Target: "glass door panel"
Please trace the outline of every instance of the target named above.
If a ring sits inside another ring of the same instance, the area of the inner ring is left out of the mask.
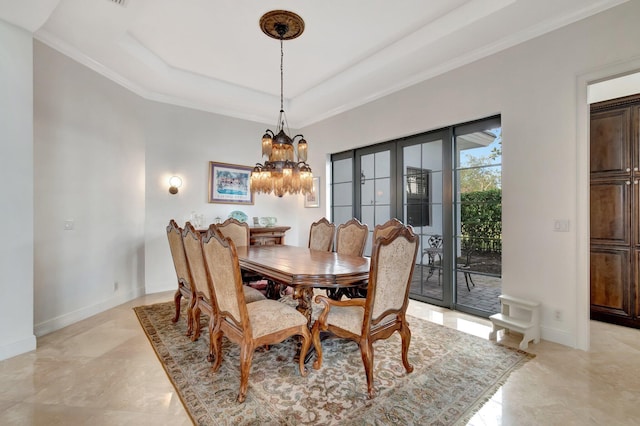
[[[484,128],[478,126],[468,133],[457,134],[455,139],[456,153],[455,169],[456,189],[454,210],[455,214],[455,261],[453,265],[456,291],[456,309],[487,316],[500,311],[498,296],[501,292],[501,129],[493,123],[487,123]]]
[[[383,224],[392,217],[392,183],[391,174],[392,158],[391,151],[389,148],[370,153],[365,153],[359,156],[360,160],[360,215],[362,223],[367,224],[369,229],[369,235],[364,253],[365,256],[370,256],[372,244],[372,235],[374,227],[379,224]]]
[[[404,222],[412,226],[415,233],[419,235],[421,243],[417,260],[410,292],[411,297],[420,300],[435,301],[439,304],[443,304],[445,294],[444,289],[443,261],[446,256],[443,243],[443,143],[442,139],[429,140],[424,136],[409,139],[402,148],[402,155],[403,197],[402,201]]]
[[[344,223],[352,218],[354,214],[353,209],[353,159],[350,155],[349,157],[340,159],[333,159],[332,164],[332,221],[337,224]]]

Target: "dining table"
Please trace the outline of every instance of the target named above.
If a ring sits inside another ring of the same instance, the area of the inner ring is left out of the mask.
[[[276,283],[293,287],[293,297],[297,302],[297,308],[307,319],[308,325],[311,326],[311,320],[313,290],[317,288],[326,289],[342,289],[362,287],[366,287],[369,277],[370,258],[325,251],[313,250],[309,248],[286,245],[270,245],[266,246],[253,246],[237,247],[238,260],[241,268],[252,272]]]

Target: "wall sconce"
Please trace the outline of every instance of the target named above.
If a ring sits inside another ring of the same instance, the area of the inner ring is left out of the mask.
[[[169,187],[169,193],[174,195],[178,193],[178,189],[181,187],[182,183],[182,179],[178,176],[172,176],[169,180],[170,189]]]

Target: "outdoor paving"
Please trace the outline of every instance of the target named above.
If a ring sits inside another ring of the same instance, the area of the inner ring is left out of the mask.
[[[501,293],[501,277],[490,276],[481,274],[468,273],[475,286],[469,283],[470,289],[468,291],[463,272],[457,272],[457,300],[456,304],[481,310],[491,314],[500,312],[500,305],[498,297]],[[443,278],[438,273],[438,268],[435,269],[432,276],[428,277],[429,266],[416,265],[410,291],[412,293],[441,300],[442,298],[442,286],[439,281]]]

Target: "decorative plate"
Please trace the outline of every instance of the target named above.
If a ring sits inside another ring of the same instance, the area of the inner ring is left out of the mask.
[[[246,222],[248,218],[248,217],[245,213],[241,211],[235,210],[230,213],[228,217],[231,218],[233,218],[241,222]]]

